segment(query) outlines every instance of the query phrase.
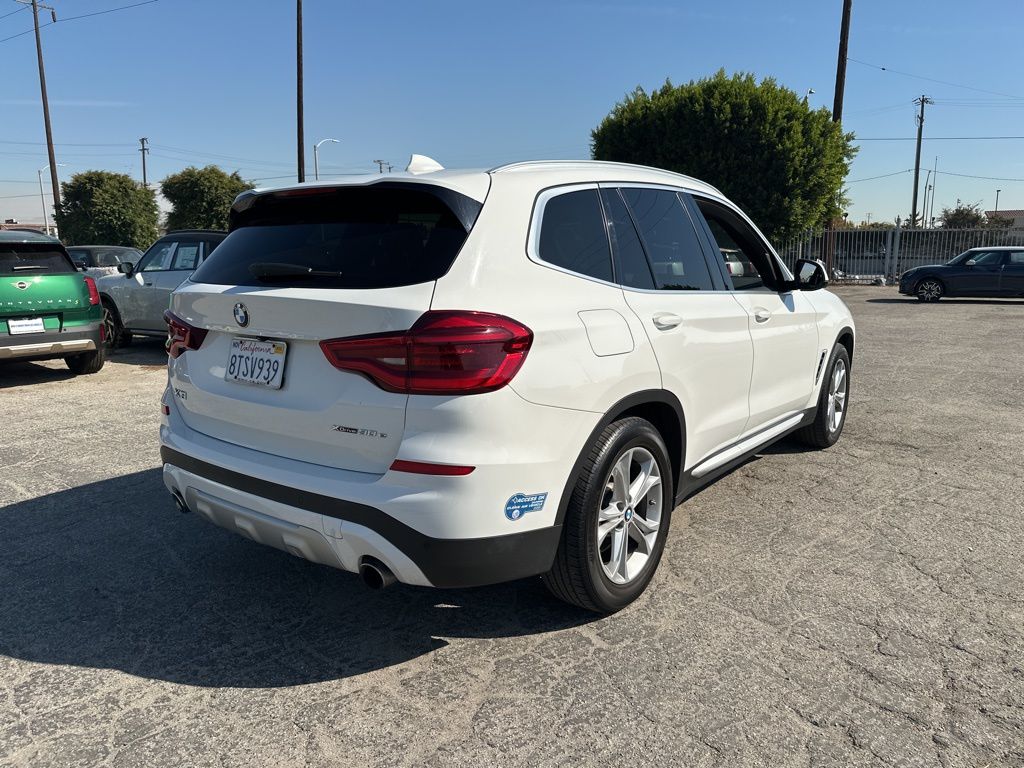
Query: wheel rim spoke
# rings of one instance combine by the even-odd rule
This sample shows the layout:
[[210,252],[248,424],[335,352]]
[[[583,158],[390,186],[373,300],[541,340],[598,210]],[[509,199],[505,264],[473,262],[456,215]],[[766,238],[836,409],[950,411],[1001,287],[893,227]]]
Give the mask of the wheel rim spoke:
[[605,574],[613,583],[624,584],[637,577],[643,570],[654,548],[659,533],[663,491],[660,467],[650,451],[642,447],[627,449],[614,463],[607,479],[602,504],[598,511],[596,530],[598,556]]

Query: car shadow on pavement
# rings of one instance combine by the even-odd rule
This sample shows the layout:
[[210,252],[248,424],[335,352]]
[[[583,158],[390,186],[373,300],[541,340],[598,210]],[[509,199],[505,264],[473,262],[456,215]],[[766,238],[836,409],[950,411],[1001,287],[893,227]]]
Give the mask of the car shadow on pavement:
[[51,367],[33,362],[25,362],[5,361],[0,364],[0,389],[32,385],[47,382],[55,382],[74,378],[74,374],[62,364],[60,368]]
[[136,337],[129,346],[118,348],[108,352],[107,362],[115,364],[141,365],[148,366],[164,366],[167,362],[167,355],[164,339]]
[[378,593],[365,588],[357,576],[314,564],[250,542],[174,509],[156,468],[12,504],[0,510],[0,541],[4,541],[0,572],[0,654],[43,664],[117,669],[136,676],[196,686],[281,687],[348,677],[400,664],[448,645],[446,638],[500,638],[546,633],[594,621],[597,617],[551,598],[537,579],[469,590],[436,590],[396,585]]
[[937,302],[922,302],[911,296],[899,298],[870,298],[863,300],[867,303],[888,304],[919,304],[923,307],[933,307],[937,305],[991,305],[1024,306],[1024,300],[1011,299],[959,298],[943,298]]

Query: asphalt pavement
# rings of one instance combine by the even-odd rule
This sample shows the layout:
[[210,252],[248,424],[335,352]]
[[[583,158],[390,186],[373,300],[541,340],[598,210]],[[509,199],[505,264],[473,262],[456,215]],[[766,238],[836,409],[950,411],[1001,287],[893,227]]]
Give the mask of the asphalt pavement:
[[159,398],[166,380],[162,344],[144,341],[114,355],[98,375],[73,378],[60,361],[0,367],[0,766],[930,766],[1024,766],[1024,333],[1024,301],[947,300],[923,306],[886,288],[840,288],[858,323],[849,419],[839,445],[820,453],[781,442],[688,501],[675,513],[664,560],[646,596],[617,615],[601,619],[554,601],[536,579],[460,592],[398,586],[371,593],[354,577],[257,545],[176,511],[161,483],[157,436]]

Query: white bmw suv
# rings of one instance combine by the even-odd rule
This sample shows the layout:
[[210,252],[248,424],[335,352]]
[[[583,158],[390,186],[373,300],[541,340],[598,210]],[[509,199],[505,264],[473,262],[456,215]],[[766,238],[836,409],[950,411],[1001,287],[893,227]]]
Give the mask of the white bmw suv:
[[820,262],[799,261],[794,278],[748,218],[713,187],[689,177],[644,167],[598,162],[530,162],[477,171],[449,171],[416,155],[407,173],[245,192],[234,201],[228,239],[172,296],[168,320],[169,384],[162,403],[161,441],[165,483],[180,505],[227,529],[315,562],[358,573],[370,585],[474,586],[539,575],[557,597],[605,613],[623,608],[644,590],[659,563],[674,507],[694,491],[790,432],[819,449],[837,441],[847,413],[855,328],[846,304],[824,289],[827,277]]

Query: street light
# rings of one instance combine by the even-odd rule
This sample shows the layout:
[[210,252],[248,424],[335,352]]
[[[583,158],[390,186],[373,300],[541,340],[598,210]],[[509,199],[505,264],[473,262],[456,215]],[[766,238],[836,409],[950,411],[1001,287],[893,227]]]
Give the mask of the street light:
[[995,207],[994,214],[998,214],[999,195],[1001,191],[1002,190],[998,189],[996,190]]
[[[42,177],[42,173],[51,168],[50,164],[48,164],[37,171],[43,215],[43,221],[47,236],[50,234],[49,218],[47,213],[44,192],[43,194]],[[57,163],[54,167],[64,167],[67,165],[63,163]]]
[[327,138],[317,142],[314,146],[314,168],[315,180],[319,180],[318,169],[318,150],[320,145],[326,142],[336,143],[340,143],[340,140],[332,138]]
[[816,93],[814,89],[812,88],[808,88],[805,94],[804,101],[805,104],[807,104],[809,99],[809,96]]

